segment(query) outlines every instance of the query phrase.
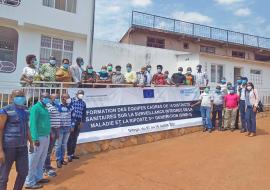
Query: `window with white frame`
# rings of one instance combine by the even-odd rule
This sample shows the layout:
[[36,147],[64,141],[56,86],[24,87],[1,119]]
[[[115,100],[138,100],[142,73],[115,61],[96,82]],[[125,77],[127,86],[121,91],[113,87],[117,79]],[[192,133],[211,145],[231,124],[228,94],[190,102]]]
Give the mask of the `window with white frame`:
[[253,82],[254,85],[262,85],[262,72],[261,70],[251,69],[250,72],[250,81]]
[[220,82],[224,75],[224,69],[223,65],[216,65],[212,64],[211,67],[211,82],[216,83],[220,83]]
[[51,55],[55,57],[56,59],[57,65],[60,65],[63,58],[64,59],[69,59],[71,63],[72,62],[73,50],[73,46],[74,42],[70,40],[66,40],[58,38],[42,35],[41,38],[40,60],[41,63],[47,63],[49,60],[49,58]]
[[78,0],[43,0],[43,5],[46,6],[54,8],[65,11],[73,13],[76,13],[77,1]]

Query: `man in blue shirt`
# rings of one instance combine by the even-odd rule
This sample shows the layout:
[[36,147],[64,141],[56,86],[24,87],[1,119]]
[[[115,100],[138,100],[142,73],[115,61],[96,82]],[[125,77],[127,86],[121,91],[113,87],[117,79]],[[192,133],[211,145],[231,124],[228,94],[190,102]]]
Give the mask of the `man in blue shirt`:
[[80,130],[84,124],[86,120],[86,104],[83,100],[84,96],[84,92],[83,90],[79,90],[76,95],[76,97],[72,98],[71,106],[73,111],[72,116],[72,127],[68,142],[67,147],[68,162],[72,162],[73,159],[79,159],[79,157],[74,155],[75,153],[76,146],[78,137],[80,132]]
[[30,142],[29,128],[28,124],[29,118],[29,114],[25,107],[26,99],[23,91],[19,90],[12,91],[13,103],[1,109],[0,110],[0,190],[6,190],[7,188],[8,177],[12,166],[15,161],[16,165],[17,176],[15,184],[14,189],[18,190],[22,190],[28,171],[28,157],[27,138]]

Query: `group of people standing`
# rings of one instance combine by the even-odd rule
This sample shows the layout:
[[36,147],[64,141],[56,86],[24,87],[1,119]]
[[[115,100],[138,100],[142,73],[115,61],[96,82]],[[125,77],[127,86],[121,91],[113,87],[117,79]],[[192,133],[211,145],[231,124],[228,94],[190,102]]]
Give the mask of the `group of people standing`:
[[[116,66],[114,71],[113,65],[110,63],[106,66],[101,67],[100,71],[96,72],[92,65],[87,65],[85,71],[83,68],[84,64],[84,60],[80,57],[77,58],[75,64],[71,65],[68,59],[63,59],[60,67],[58,67],[56,62],[56,58],[52,56],[49,58],[49,62],[44,64],[40,65],[35,55],[27,55],[26,60],[27,66],[23,70],[22,74],[21,79],[23,85],[32,85],[33,81],[39,82],[43,81],[48,86],[52,86],[54,82],[62,82],[69,83],[73,82],[79,85],[76,87],[87,87],[92,86],[87,84],[90,84],[96,83],[105,84],[131,84],[135,86],[167,85],[188,85],[207,86],[208,82],[208,78],[206,74],[202,69],[202,65],[198,65],[196,68],[197,72],[193,75],[191,66],[187,68],[185,74],[183,68],[179,67],[177,72],[173,73],[170,78],[168,70],[163,72],[163,65],[157,65],[157,72],[154,74],[152,74],[152,69],[151,65],[143,66],[139,72],[133,71],[132,64],[128,63],[126,66],[126,72],[122,74],[122,67],[119,65]],[[84,85],[80,85],[84,83]]]
[[[58,94],[49,94],[45,92],[41,94],[40,101],[31,107],[30,111],[25,107],[26,99],[24,92],[21,90],[13,90],[12,95],[13,103],[0,109],[0,190],[6,190],[9,175],[14,161],[16,166],[17,176],[13,190],[21,190],[25,184],[25,189],[39,189],[43,188],[43,184],[49,183],[49,179],[44,178],[44,176],[56,177],[57,173],[51,164],[51,155],[55,147],[56,159],[56,164],[57,168],[61,168],[79,157],[75,155],[77,140],[81,128],[85,122],[86,118],[86,104],[83,100],[84,95],[84,91],[79,90],[74,98],[70,98],[69,94],[62,94],[61,98]],[[64,160],[67,148],[67,160]]]
[[[253,83],[248,81],[247,77],[242,77],[238,76],[237,83],[234,87],[230,82],[227,83],[225,78],[222,79],[220,85],[218,85],[213,93],[210,92],[210,88],[206,87],[203,92],[200,96],[200,101],[199,101],[191,106],[193,107],[200,104],[200,108],[203,121],[204,132],[207,131],[211,132],[217,127],[221,131],[229,130],[233,131],[238,128],[241,129],[241,133],[247,132],[247,136],[252,137],[256,136],[256,116],[259,104],[259,98],[258,91],[254,87]],[[240,127],[239,122],[241,125]]]

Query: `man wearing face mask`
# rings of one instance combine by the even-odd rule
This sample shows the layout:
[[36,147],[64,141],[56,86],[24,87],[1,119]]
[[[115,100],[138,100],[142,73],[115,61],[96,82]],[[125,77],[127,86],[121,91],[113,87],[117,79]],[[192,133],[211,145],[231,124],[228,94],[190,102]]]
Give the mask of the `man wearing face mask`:
[[233,132],[235,129],[235,125],[237,113],[238,108],[239,104],[239,97],[235,92],[235,88],[232,86],[231,86],[227,89],[229,90],[229,94],[226,95],[224,99],[224,103],[226,111],[225,110],[224,127],[225,130],[229,129]]
[[83,100],[84,96],[84,92],[83,90],[79,90],[74,98],[72,99],[71,106],[73,110],[72,119],[72,127],[70,135],[68,140],[67,149],[68,161],[71,162],[72,162],[73,159],[79,159],[79,157],[77,156],[75,156],[75,151],[78,137],[81,129],[86,121],[86,104]]
[[[86,67],[86,71],[83,72],[82,77],[82,82],[85,83],[95,83],[97,78],[97,74],[96,73],[91,65],[89,65]],[[87,87],[90,85],[85,85],[85,87]]]
[[[246,86],[248,81],[247,77],[241,77],[241,83],[242,83],[238,89],[238,95],[240,96],[239,109],[240,116],[241,120],[241,133],[245,133],[247,130],[247,126],[245,114],[246,110],[246,105],[245,100],[246,100],[245,96],[246,92]],[[238,83],[240,83],[240,79],[239,78]]]
[[43,178],[43,168],[47,155],[50,139],[50,132],[51,128],[50,115],[46,107],[51,101],[50,97],[48,93],[42,93],[40,101],[35,104],[30,111],[30,132],[34,147],[33,151],[29,152],[29,168],[28,175],[26,179],[25,186],[26,189],[38,189],[44,187],[40,184],[48,183],[49,180]]
[[216,126],[216,120],[218,114],[218,129],[219,131],[223,131],[222,125],[223,113],[224,96],[221,91],[221,87],[217,85],[216,90],[213,96],[213,102],[212,119],[212,125],[214,129]]
[[121,72],[121,67],[122,66],[118,65],[114,68],[116,69],[116,73],[112,76],[112,84],[125,84],[126,80],[125,82],[125,77]]
[[178,68],[178,72],[173,74],[171,78],[173,84],[177,86],[184,85],[186,78],[183,74],[183,69],[184,68],[180,67]]
[[209,81],[206,73],[202,71],[202,65],[197,65],[196,69],[197,71],[197,72],[194,77],[195,79],[195,85],[199,87],[203,87],[208,86],[208,83]]
[[56,173],[51,165],[51,156],[55,143],[59,136],[59,132],[60,124],[61,120],[60,113],[58,110],[58,109],[60,105],[60,96],[57,94],[51,94],[51,96],[50,97],[52,102],[48,104],[47,103],[47,108],[50,114],[51,131],[50,134],[50,142],[46,159],[44,167],[44,175],[52,177],[56,177]]
[[206,87],[204,90],[204,92],[199,96],[200,101],[190,106],[193,107],[194,107],[198,105],[201,105],[200,109],[201,111],[202,120],[203,124],[203,132],[206,132],[208,130],[210,134],[212,132],[212,128],[213,128],[211,120],[211,109],[213,101],[213,97],[210,93],[210,87]]
[[194,75],[192,75],[192,69],[193,68],[189,67],[187,68],[187,72],[185,76],[186,77],[185,84],[186,85],[194,85],[195,81],[194,80]]
[[141,87],[143,87],[147,85],[147,78],[146,71],[146,67],[142,67],[140,72],[137,73],[137,85]]
[[132,66],[129,62],[126,66],[127,73],[125,75],[126,83],[129,84],[133,84],[135,85],[137,81],[137,79],[136,72],[134,71],[132,71]]
[[[56,58],[52,56],[49,59],[49,63],[46,63],[41,66],[40,71],[40,75],[42,80],[48,82],[55,82],[56,80],[56,72],[58,68],[57,69],[56,62]],[[45,84],[45,86],[55,86],[52,84]]]
[[256,119],[257,109],[259,102],[259,95],[257,89],[255,89],[253,83],[249,82],[248,82],[246,86],[246,91],[245,95],[246,99],[245,98],[246,108],[246,119],[247,129],[248,133],[247,136],[252,137],[256,136]]
[[84,61],[83,58],[79,57],[76,60],[76,64],[74,64],[71,66],[70,67],[71,74],[72,76],[73,82],[77,83],[79,85],[81,84],[82,74],[84,70],[83,70],[82,66],[84,65]]
[[151,69],[152,69],[151,65],[148,64],[146,67],[146,75],[147,77],[146,86],[151,86],[152,77],[153,77],[151,73]]
[[0,111],[0,190],[7,190],[7,186],[8,178],[14,161],[16,165],[17,177],[14,186],[13,190],[22,190],[28,171],[28,156],[27,139],[29,139],[31,145],[31,138],[29,138],[29,126],[28,128],[29,114],[25,107],[26,99],[23,90],[13,90],[12,95],[13,103],[4,107]]
[[154,74],[152,81],[152,84],[157,85],[165,85],[166,83],[165,77],[163,73],[162,74],[163,66],[161,65],[157,65],[157,72],[158,73]]
[[67,165],[67,163],[64,159],[65,154],[67,146],[67,144],[71,130],[72,126],[71,116],[72,112],[71,103],[71,99],[69,95],[70,94],[63,94],[61,98],[62,102],[58,108],[60,113],[61,119],[61,124],[59,133],[59,137],[56,142],[56,160],[57,166],[58,168],[62,168],[62,165]]
[[[63,59],[62,62],[62,66],[57,70],[56,75],[56,81],[59,82],[68,82],[66,83],[72,82],[72,78],[71,73],[69,69],[70,66],[69,61],[68,59]],[[69,85],[63,85],[66,87]]]
[[223,77],[220,82],[221,91],[224,96],[228,94],[227,85],[227,81],[225,77]]

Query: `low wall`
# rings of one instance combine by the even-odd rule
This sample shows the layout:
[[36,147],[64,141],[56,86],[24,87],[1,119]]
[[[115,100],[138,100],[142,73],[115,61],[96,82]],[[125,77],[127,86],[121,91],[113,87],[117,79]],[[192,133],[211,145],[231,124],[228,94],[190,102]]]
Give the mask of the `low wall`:
[[202,128],[199,126],[195,126],[197,127],[182,128],[170,130],[144,134],[126,137],[122,137],[120,138],[101,141],[88,143],[80,144],[79,143],[76,150],[78,155],[83,155],[91,153],[95,153],[117,149],[123,148],[131,146],[138,145],[155,142],[158,141],[165,139],[181,136],[192,133],[196,132],[201,131]]

